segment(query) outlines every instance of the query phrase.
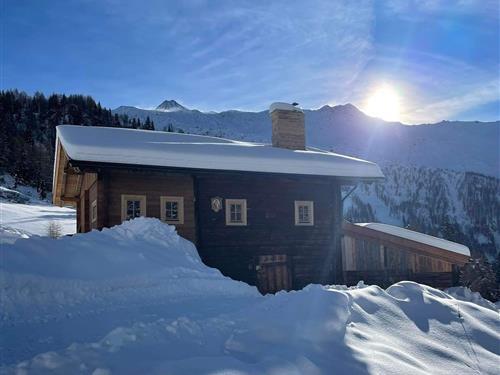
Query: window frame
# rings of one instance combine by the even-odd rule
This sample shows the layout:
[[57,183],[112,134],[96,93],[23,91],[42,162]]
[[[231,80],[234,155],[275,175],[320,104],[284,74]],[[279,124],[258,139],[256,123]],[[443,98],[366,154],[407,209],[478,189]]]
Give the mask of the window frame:
[[146,217],[147,211],[147,204],[146,195],[126,194],[122,194],[121,197],[121,214],[122,222],[126,221],[127,219],[127,206],[126,202],[130,200],[140,201],[140,217]]
[[[184,196],[160,196],[160,214],[161,220],[169,224],[180,224],[180,225],[184,224]],[[167,202],[176,202],[178,205],[178,216],[179,220],[175,221],[166,219],[166,207],[165,207]]]
[[[294,200],[295,214],[295,226],[314,226],[314,201],[296,200],[295,202]],[[301,207],[302,206],[307,206],[309,209],[310,222],[300,222],[299,211],[299,207]]]
[[[246,226],[248,225],[247,218],[247,200],[245,199],[225,199],[225,216],[226,226]],[[239,204],[242,208],[241,213],[241,217],[242,221],[240,222],[235,222],[231,221],[231,214],[230,210],[231,206],[235,204]]]
[[[98,215],[97,208],[97,199],[93,201],[92,202],[90,207],[91,219],[91,223],[93,223],[97,222]],[[94,212],[94,208],[95,210],[95,215]]]

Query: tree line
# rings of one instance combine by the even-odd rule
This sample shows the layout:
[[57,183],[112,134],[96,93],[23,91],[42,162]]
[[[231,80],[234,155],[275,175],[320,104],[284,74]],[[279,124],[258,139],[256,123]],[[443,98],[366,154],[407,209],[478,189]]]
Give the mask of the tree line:
[[103,107],[90,96],[77,95],[54,94],[47,96],[37,91],[33,96],[17,90],[2,90],[0,94],[0,172],[11,174],[17,183],[35,186],[43,197],[51,189],[56,131],[56,125],[66,124],[90,126],[122,127],[140,129],[154,130],[154,122],[147,117],[145,121],[124,115],[112,114],[111,110]]

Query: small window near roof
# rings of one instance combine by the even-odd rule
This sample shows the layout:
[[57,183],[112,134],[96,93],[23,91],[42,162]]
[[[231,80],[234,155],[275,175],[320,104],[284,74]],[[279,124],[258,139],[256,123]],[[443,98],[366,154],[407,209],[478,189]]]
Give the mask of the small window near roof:
[[225,204],[226,212],[226,225],[237,226],[247,226],[247,203],[245,199],[226,199],[226,206]]
[[166,222],[170,224],[184,224],[184,198],[177,196],[163,196],[160,198],[161,210],[161,219]]
[[93,223],[97,221],[97,202],[95,199],[91,204],[91,222]]
[[122,195],[121,197],[122,203],[122,221],[133,219],[142,216],[146,216],[146,195]]
[[295,225],[302,226],[310,226],[314,225],[314,201],[295,201]]

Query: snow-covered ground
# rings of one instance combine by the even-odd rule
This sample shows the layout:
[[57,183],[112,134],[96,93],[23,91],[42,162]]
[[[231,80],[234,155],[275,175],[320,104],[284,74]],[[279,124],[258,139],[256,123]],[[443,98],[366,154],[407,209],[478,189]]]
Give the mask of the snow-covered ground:
[[1,300],[0,331],[0,373],[121,374],[135,373],[188,374],[411,374],[497,374],[500,357],[500,323],[497,309],[474,296],[475,303],[466,301],[471,295],[458,289],[453,291],[459,298],[429,287],[411,282],[400,282],[385,290],[375,286],[344,287],[312,285],[300,291],[261,296],[254,287],[227,278],[202,263],[193,244],[179,237],[173,228],[155,219],[139,218],[110,229],[56,239],[33,236],[0,246],[0,292]]
[[[41,236],[46,236],[49,224],[56,223],[61,227],[61,234],[72,234],[76,232],[75,210],[71,208],[61,207],[54,206],[44,202],[27,204],[22,204],[0,201],[0,231],[10,234],[26,238],[34,235]],[[0,241],[5,240],[5,237],[0,236]]]
[[45,200],[40,198],[35,188],[28,186],[19,185],[14,187],[14,179],[9,175],[2,175],[0,178],[0,244],[5,243],[12,243],[18,238],[28,238],[34,236],[47,236],[49,225],[54,224],[58,227],[61,235],[72,234],[76,232],[76,214],[75,210],[71,208],[54,206],[49,203],[50,195]]

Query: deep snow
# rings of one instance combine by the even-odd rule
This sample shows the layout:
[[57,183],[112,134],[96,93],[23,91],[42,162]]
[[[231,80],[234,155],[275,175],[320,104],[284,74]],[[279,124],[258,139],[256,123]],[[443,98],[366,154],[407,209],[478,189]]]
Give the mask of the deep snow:
[[139,218],[113,228],[59,239],[41,238],[19,239],[0,248],[2,313],[0,321],[2,373],[87,373],[91,374],[156,373],[192,374],[329,374],[333,373],[434,374],[495,374],[500,356],[498,311],[455,298],[441,291],[411,282],[401,282],[383,290],[375,286],[353,288],[312,285],[301,291],[261,296],[255,288],[222,276],[219,271],[204,266],[192,244],[178,236],[173,228],[155,219]]
[[58,125],[56,142],[61,144],[70,159],[79,161],[186,168],[260,172],[369,178],[381,179],[383,175],[378,165],[368,161],[313,148],[305,150],[292,150],[274,147],[268,144],[245,142],[207,136],[123,128],[96,127],[69,125]]

